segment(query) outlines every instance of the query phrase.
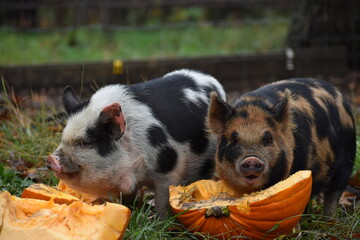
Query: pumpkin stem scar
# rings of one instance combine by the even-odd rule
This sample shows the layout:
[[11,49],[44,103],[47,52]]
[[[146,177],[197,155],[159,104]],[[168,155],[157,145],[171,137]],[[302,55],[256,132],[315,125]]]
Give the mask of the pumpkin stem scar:
[[215,206],[213,207],[207,208],[205,213],[205,217],[216,216],[214,217],[219,218],[225,216],[229,217],[230,215],[230,211],[229,211],[227,206]]

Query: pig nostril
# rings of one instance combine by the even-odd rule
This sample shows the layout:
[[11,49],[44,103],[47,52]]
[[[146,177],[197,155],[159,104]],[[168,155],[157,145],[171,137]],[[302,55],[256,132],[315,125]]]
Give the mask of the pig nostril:
[[244,164],[242,164],[242,168],[247,169],[251,166],[247,163]]
[[257,164],[256,163],[255,168],[260,169],[264,166],[261,164]]

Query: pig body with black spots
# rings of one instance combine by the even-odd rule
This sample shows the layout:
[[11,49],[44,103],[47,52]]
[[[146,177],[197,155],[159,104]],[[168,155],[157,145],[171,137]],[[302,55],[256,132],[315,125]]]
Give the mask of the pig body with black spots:
[[216,138],[206,132],[205,122],[209,104],[210,92],[215,91],[223,101],[226,97],[221,84],[214,78],[199,72],[184,69],[172,72],[160,78],[133,85],[109,85],[98,90],[89,101],[79,102],[70,88],[66,88],[63,97],[64,105],[69,117],[63,131],[60,145],[53,154],[49,156],[47,164],[49,168],[55,171],[57,177],[61,179],[70,186],[81,191],[105,197],[112,195],[119,196],[121,191],[124,195],[132,194],[145,185],[155,191],[155,207],[160,216],[165,216],[169,209],[169,201],[168,185],[188,184],[199,179],[212,177],[214,166],[214,158],[216,147]]
[[324,192],[324,214],[329,216],[335,213],[337,204],[351,174],[356,148],[356,138],[354,121],[350,106],[338,89],[325,81],[310,79],[293,79],[275,82],[243,95],[230,104],[223,101],[212,93],[208,116],[208,127],[210,132],[218,134],[218,143],[216,157],[216,173],[235,190],[248,193],[269,187],[286,178],[291,174],[299,170],[308,169],[312,171],[313,181],[313,194]]

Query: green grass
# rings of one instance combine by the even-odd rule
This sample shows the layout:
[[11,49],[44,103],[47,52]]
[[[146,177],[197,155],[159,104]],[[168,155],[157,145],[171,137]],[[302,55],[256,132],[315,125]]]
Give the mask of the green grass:
[[233,26],[219,26],[201,25],[184,28],[168,29],[162,29],[151,31],[143,31],[135,30],[111,32],[110,36],[102,31],[94,29],[78,29],[72,32],[34,33],[16,33],[5,30],[0,30],[0,65],[27,64],[98,61],[120,59],[158,58],[167,57],[192,56],[246,53],[256,53],[283,49],[283,43],[289,24],[288,20],[284,19],[271,18],[259,24],[244,23]]
[[[2,176],[0,180],[0,190],[7,190],[13,194],[19,195],[24,187],[28,186],[33,181],[40,181],[47,184],[53,185],[59,182],[52,173],[45,168],[45,162],[47,155],[55,150],[60,140],[61,132],[52,130],[61,127],[61,123],[54,121],[49,121],[49,116],[55,114],[55,110],[51,107],[41,104],[39,108],[23,108],[19,106],[23,103],[17,101],[13,94],[3,90],[0,94],[3,98],[3,103],[0,107],[1,112],[5,119],[0,120],[0,176]],[[29,101],[29,99],[25,99],[22,101]],[[4,82],[3,83],[3,89],[5,89]]]
[[11,97],[4,92],[4,96],[6,108],[10,115],[11,121],[3,122],[0,126],[0,132],[2,136],[0,139],[0,161],[19,161],[24,162],[26,166],[38,167],[43,165],[47,155],[55,149],[59,143],[61,134],[55,131],[50,131],[51,128],[57,127],[60,123],[49,121],[49,113],[54,113],[54,109],[42,104],[40,108],[35,110],[31,109],[23,109],[18,104],[11,101]]
[[131,206],[132,212],[132,216],[129,223],[128,227],[125,232],[124,239],[138,240],[155,239],[172,239],[176,240],[189,239],[199,239],[196,237],[204,235],[198,234],[193,234],[188,231],[180,224],[176,222],[175,216],[163,221],[155,217],[154,212],[153,206],[149,204],[144,200],[140,207],[141,208],[136,207],[136,202]]
[[23,177],[21,177],[20,173],[17,172],[12,169],[9,168],[4,166],[4,164],[0,162],[0,177],[1,175],[0,182],[0,191],[7,191],[14,195],[18,196],[22,194],[23,189],[33,184],[33,181]]
[[325,218],[323,215],[316,213],[321,210],[322,206],[317,204],[314,199],[308,204],[309,213],[304,214],[300,222],[300,226],[295,232],[292,236],[292,239],[306,240],[325,239],[331,239],[328,237],[336,237],[339,239],[352,239],[353,234],[359,234],[360,230],[360,201],[354,206],[347,208],[338,208],[337,211],[336,216],[331,218],[329,217]]

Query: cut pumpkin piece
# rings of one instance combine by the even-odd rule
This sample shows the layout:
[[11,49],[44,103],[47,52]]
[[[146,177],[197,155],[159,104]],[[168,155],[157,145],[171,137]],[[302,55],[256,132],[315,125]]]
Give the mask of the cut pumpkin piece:
[[23,198],[31,198],[44,200],[48,200],[53,199],[55,203],[62,204],[69,204],[75,201],[80,200],[90,204],[97,200],[96,196],[88,194],[75,190],[71,188],[61,181],[60,181],[57,188],[51,187],[47,185],[39,183],[40,184],[33,184],[25,189],[24,190],[21,196]]
[[11,195],[7,192],[1,192],[0,197],[0,240],[17,240],[21,239],[32,240],[80,240],[84,239],[99,240],[114,240],[121,239],[125,231],[129,221],[131,213],[128,208],[120,204],[108,203],[104,205],[90,205],[80,201],[75,201],[68,205],[64,204],[57,204],[52,200],[48,201],[28,198],[20,198]]
[[21,196],[23,198],[28,198],[44,200],[49,200],[53,199],[54,202],[60,204],[70,204],[75,201],[79,201],[79,198],[70,194],[62,192],[55,188],[39,183],[41,184],[33,184],[29,187],[25,188]]
[[299,221],[311,195],[312,183],[311,171],[304,170],[294,174],[285,180],[278,183],[264,190],[250,194],[242,194],[232,191],[223,181],[201,180],[186,186],[170,186],[170,203],[172,210],[175,214],[180,214],[176,217],[187,229],[193,232],[201,232],[209,234],[218,239],[227,239],[233,236],[244,236],[250,239],[274,239],[280,235],[289,234]]

